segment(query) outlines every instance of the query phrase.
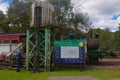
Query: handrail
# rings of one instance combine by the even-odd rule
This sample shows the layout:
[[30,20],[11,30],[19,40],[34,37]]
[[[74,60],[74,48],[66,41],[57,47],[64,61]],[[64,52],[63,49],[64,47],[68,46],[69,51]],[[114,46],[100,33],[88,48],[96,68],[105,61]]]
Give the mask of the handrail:
[[7,57],[8,57],[14,53],[22,44],[21,42],[20,44],[18,44],[16,48],[11,52],[8,54],[7,53]]

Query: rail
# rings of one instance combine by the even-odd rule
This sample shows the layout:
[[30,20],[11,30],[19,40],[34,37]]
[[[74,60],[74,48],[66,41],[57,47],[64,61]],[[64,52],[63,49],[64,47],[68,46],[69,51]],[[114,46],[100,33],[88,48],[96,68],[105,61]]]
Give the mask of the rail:
[[18,44],[16,48],[11,52],[8,54],[7,53],[7,57],[8,57],[14,53],[21,45],[22,47],[22,43]]

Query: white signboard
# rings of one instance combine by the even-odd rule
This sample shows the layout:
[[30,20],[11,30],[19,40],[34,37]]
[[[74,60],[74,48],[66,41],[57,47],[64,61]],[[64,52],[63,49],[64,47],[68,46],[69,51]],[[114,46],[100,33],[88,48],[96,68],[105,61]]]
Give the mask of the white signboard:
[[79,47],[75,46],[62,46],[61,49],[61,58],[79,58]]

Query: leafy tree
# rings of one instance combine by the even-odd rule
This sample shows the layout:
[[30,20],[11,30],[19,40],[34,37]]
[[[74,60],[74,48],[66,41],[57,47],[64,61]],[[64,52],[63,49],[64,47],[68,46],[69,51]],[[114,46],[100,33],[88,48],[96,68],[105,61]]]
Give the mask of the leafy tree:
[[55,12],[54,10],[53,16],[55,20],[54,21],[56,24],[64,26],[68,23],[67,22],[69,19],[72,13],[72,9],[73,7],[71,3],[71,0],[46,0],[49,2],[53,4],[54,6]]
[[74,32],[77,38],[78,37],[83,33],[81,32],[84,28],[85,31],[86,27],[90,27],[91,25],[91,21],[90,23],[89,18],[87,14],[88,13],[79,12],[82,10],[78,10],[80,11],[76,13],[75,11],[74,13],[74,8],[75,10],[73,3],[72,5],[71,0],[45,0],[53,4],[55,10],[53,14],[55,24],[59,25],[60,26],[64,26],[64,29],[63,34],[64,34],[68,35],[72,30],[73,34]]
[[105,28],[106,31],[110,31],[110,28],[108,27]]
[[[78,27],[81,28],[80,25],[81,24],[85,26],[87,26],[91,23],[89,23],[89,17],[88,19],[87,14],[81,13],[83,12],[76,14],[74,14],[73,9],[73,5],[71,4],[71,0],[46,0],[48,1],[54,5],[55,10],[53,14],[54,19],[53,23],[54,22],[59,25],[62,26],[71,28],[70,27],[72,26],[75,27],[77,32],[79,32]],[[10,7],[8,8],[7,17],[8,15],[7,20],[7,26],[8,24],[10,29],[8,29],[12,31],[10,32],[25,32],[28,27],[29,27],[30,21],[30,16],[31,5],[33,1],[37,1],[35,0],[14,0],[12,1],[14,2],[10,3]],[[68,29],[70,30],[72,29]]]
[[8,22],[10,22],[10,24],[9,24],[12,31],[13,32],[25,32],[28,27],[29,27],[30,21],[30,14],[29,16],[30,13],[32,1],[35,1],[33,0],[26,0],[28,1],[24,0],[13,0],[13,2],[11,3],[9,8],[8,9],[7,16],[8,14]]
[[76,30],[81,30],[87,28],[85,27],[90,27],[92,23],[89,21],[89,16],[88,18],[87,14],[81,13],[76,13],[73,15],[75,16],[70,19],[70,24],[74,26]]
[[114,42],[113,40],[114,48],[115,50],[120,51],[120,31],[118,31],[114,33]]
[[99,33],[99,38],[100,46],[100,50],[104,52],[108,53],[108,56],[110,52],[111,53],[113,51],[120,51],[120,31],[112,32],[111,32],[107,29],[105,30],[98,29],[94,30],[94,35],[96,32]]
[[9,28],[7,24],[8,23],[6,19],[6,15],[2,12],[4,11],[0,11],[0,33],[5,33],[9,32],[10,29]]
[[2,13],[4,12],[0,10],[0,22],[6,19],[6,17],[4,13]]
[[114,50],[120,51],[120,25],[119,23],[118,29],[119,30],[115,32],[114,35],[113,41],[114,43]]

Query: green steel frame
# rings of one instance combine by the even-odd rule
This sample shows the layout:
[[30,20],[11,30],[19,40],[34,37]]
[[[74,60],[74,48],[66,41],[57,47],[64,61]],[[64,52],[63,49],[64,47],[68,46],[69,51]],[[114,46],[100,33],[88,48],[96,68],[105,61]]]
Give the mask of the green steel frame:
[[[50,63],[51,59],[50,61],[51,55],[51,51],[52,53],[51,46],[51,41],[50,36],[51,38],[51,33],[49,28],[41,28],[40,27],[39,32],[37,35],[36,32],[35,33],[34,29],[28,29],[27,32],[26,47],[26,68],[27,70],[32,69],[34,71],[42,70],[43,71],[50,71]],[[36,37],[38,41],[37,43],[35,39],[36,39]]]

